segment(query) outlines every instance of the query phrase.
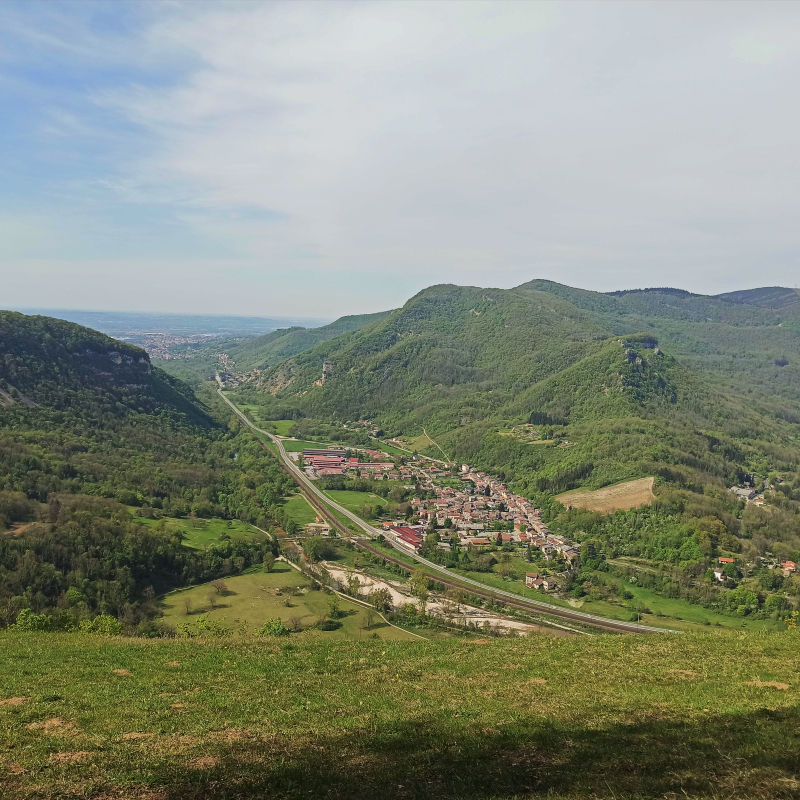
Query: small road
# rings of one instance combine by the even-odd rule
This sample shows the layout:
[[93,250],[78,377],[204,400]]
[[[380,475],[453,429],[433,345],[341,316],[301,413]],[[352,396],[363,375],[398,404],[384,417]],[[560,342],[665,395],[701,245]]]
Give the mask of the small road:
[[430,436],[427,432],[423,426],[423,433],[433,444],[442,454],[445,458],[445,462],[438,462],[446,465],[449,463],[453,463],[449,459],[447,455],[441,447]]
[[[673,630],[656,628],[635,623],[613,620],[523,597],[518,594],[498,589],[460,575],[415,553],[404,549],[401,552],[430,569],[448,576],[460,584],[468,584],[496,596],[513,600],[515,605],[527,607],[553,616],[620,632],[631,633],[677,633]],[[383,533],[325,495],[288,456],[283,446],[281,439],[269,432],[259,428],[253,423],[224,395],[220,386],[217,391],[222,398],[246,425],[255,431],[268,437],[277,446],[282,462],[299,484],[319,499],[322,503],[338,512],[353,522],[371,538]],[[216,380],[221,383],[218,375]]]

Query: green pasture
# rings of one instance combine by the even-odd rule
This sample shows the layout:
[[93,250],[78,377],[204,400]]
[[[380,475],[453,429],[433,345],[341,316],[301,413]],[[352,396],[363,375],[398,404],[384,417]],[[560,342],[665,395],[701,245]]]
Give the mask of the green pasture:
[[305,449],[327,449],[328,444],[324,443],[304,441],[294,440],[283,440],[284,449],[288,452],[300,452]]
[[275,433],[280,436],[290,436],[289,430],[296,424],[296,420],[264,420],[264,424],[263,427],[273,428]]
[[283,506],[288,516],[298,524],[304,526],[315,521],[317,513],[309,504],[303,495],[298,492],[290,497]]
[[377,505],[388,506],[388,501],[378,495],[372,493],[342,490],[324,490],[324,494],[332,500],[360,517],[362,509],[365,505],[369,505],[373,507]]
[[158,529],[163,529],[168,532],[180,531],[185,535],[184,544],[195,549],[202,549],[211,544],[218,544],[222,542],[221,536],[224,532],[233,539],[241,539],[264,535],[259,529],[238,519],[226,520],[219,518],[204,519],[200,518],[193,521],[187,518],[178,518],[164,517],[159,520],[137,516],[138,509],[134,507],[128,507],[137,523]]
[[635,596],[625,607],[603,601],[587,601],[581,607],[581,611],[619,619],[624,619],[636,611],[636,606],[645,605],[653,614],[642,614],[642,621],[656,626],[685,629],[708,624],[728,628],[744,628],[770,630],[778,630],[784,628],[783,624],[771,619],[759,620],[724,615],[678,598],[665,598],[645,588],[624,583],[624,587]]
[[[162,599],[163,619],[174,626],[194,621],[201,615],[220,622],[233,631],[244,625],[251,634],[270,619],[280,617],[285,626],[293,629],[296,625],[303,630],[312,630],[319,620],[327,618],[330,613],[330,601],[335,595],[314,588],[310,580],[285,562],[277,561],[272,573],[257,571],[224,579],[228,591],[221,595],[210,583],[170,593]],[[366,631],[366,608],[357,604],[338,597],[339,610],[344,614],[339,620],[341,627],[331,631],[320,631],[319,635],[332,638],[359,638],[377,633],[380,638],[389,640],[410,641],[414,637],[385,623],[376,617],[371,627]],[[301,590],[296,596],[290,597],[290,589]]]

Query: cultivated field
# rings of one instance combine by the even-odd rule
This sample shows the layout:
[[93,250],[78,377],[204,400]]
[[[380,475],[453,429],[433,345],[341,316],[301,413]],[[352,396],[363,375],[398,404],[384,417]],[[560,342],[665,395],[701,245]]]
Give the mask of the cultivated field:
[[581,508],[602,513],[609,513],[619,510],[628,510],[651,504],[654,498],[653,489],[654,478],[648,477],[622,483],[592,491],[578,489],[560,495],[555,498],[566,508]]

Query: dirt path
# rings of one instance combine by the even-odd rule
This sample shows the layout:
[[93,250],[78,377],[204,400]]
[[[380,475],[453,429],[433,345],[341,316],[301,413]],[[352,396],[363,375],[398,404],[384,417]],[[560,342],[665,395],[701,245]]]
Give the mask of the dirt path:
[[[470,622],[482,626],[487,620],[492,627],[507,632],[512,629],[522,634],[541,633],[557,636],[572,636],[569,632],[525,622],[494,614],[477,607],[461,604],[459,613],[453,613],[455,607],[435,594],[431,594],[427,606],[428,612],[447,617],[458,623]],[[387,589],[391,595],[394,607],[400,607],[406,604],[419,602],[405,588],[396,583],[371,577],[355,569],[354,574],[358,576],[362,589],[362,594],[366,595],[377,589]],[[347,580],[347,571],[334,563],[324,562],[326,569],[341,585],[345,585]]]

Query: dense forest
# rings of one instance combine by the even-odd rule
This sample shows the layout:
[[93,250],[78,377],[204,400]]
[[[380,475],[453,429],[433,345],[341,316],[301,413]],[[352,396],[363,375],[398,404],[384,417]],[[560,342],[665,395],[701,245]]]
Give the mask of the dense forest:
[[119,618],[128,632],[151,633],[156,612],[152,594],[180,585],[208,580],[259,561],[272,543],[258,538],[247,544],[225,542],[199,553],[158,528],[146,527],[132,517],[131,508],[147,516],[236,518],[265,527],[280,514],[280,503],[293,484],[258,440],[225,411],[201,403],[187,386],[152,366],[145,352],[74,324],[52,319],[1,312],[0,317],[0,577],[0,625],[10,625],[21,610],[41,618],[37,624],[69,627],[103,614]]

